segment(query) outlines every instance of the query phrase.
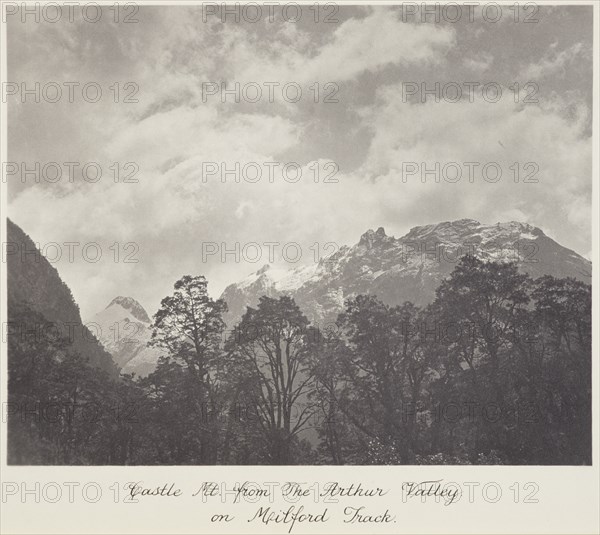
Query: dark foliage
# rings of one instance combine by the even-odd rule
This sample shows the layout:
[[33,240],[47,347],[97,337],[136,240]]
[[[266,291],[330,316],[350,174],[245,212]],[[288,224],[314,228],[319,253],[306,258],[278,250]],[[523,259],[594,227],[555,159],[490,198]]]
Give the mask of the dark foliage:
[[14,323],[32,322],[43,326],[37,334],[9,333],[9,464],[578,464],[591,464],[591,287],[573,279],[558,279],[548,276],[533,280],[517,271],[516,266],[464,257],[450,276],[439,286],[434,303],[423,309],[408,302],[391,308],[373,295],[360,295],[348,301],[333,333],[324,333],[312,326],[291,297],[263,297],[256,308],[249,308],[227,341],[223,339],[225,303],[208,297],[205,278],[186,276],[176,282],[172,296],[166,297],[154,318],[152,343],[164,353],[155,372],[145,378],[118,377],[48,322],[49,309],[40,310],[14,293],[9,296],[9,320]]

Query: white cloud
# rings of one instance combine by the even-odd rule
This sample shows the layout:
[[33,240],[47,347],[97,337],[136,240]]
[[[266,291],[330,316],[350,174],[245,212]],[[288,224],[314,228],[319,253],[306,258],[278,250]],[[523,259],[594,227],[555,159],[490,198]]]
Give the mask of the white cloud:
[[463,65],[467,68],[473,71],[479,72],[483,72],[487,70],[492,66],[493,62],[493,56],[488,53],[481,53],[477,55],[472,57],[465,57],[463,61]]
[[[591,152],[590,138],[583,134],[585,114],[576,115],[575,120],[566,118],[555,100],[547,105],[519,105],[514,103],[511,92],[504,87],[505,97],[495,104],[479,99],[473,102],[409,104],[398,99],[399,87],[388,87],[381,90],[379,103],[364,110],[363,114],[373,133],[371,148],[361,171],[375,182],[383,206],[399,220],[430,218],[432,213],[442,220],[455,218],[458,214],[487,222],[502,221],[511,213],[552,232],[557,237],[584,251],[590,238]],[[419,175],[407,176],[407,183],[402,182],[402,164],[413,162],[432,170],[438,161],[442,167],[449,162],[459,163],[463,174],[457,183],[444,182],[436,183],[431,178],[423,185]],[[504,173],[498,183],[487,183],[481,173],[483,165],[491,162],[498,163]],[[529,162],[539,165],[539,170],[535,176],[540,183],[522,183],[523,177],[535,167],[523,167]],[[478,162],[472,183],[467,179],[468,169],[464,162]],[[515,183],[512,168],[517,161],[519,165],[521,182]],[[576,219],[567,206],[577,206]],[[573,235],[574,224],[578,235]]]
[[[249,81],[292,80],[302,84],[318,81],[330,81],[341,82],[353,79],[365,72],[374,72],[387,65],[404,65],[412,63],[438,62],[455,41],[455,30],[427,25],[403,23],[394,12],[384,8],[372,8],[366,17],[358,19],[350,19],[342,23],[332,35],[327,43],[315,51],[296,48],[294,43],[275,43],[269,48],[250,46],[247,41],[235,41],[230,52],[231,68],[236,80]],[[305,37],[302,42],[308,44]]]
[[[332,108],[222,105],[217,98],[202,103],[201,84],[206,81],[294,81],[306,85],[316,81],[350,82],[367,73],[375,74],[391,67],[403,75],[411,68],[435,74],[436,65],[449,66],[447,53],[455,44],[455,30],[428,24],[402,24],[390,9],[359,9],[359,15],[329,29],[320,39],[292,24],[260,32],[242,26],[201,23],[193,10],[165,10],[150,29],[133,28],[130,40],[117,33],[115,46],[124,55],[119,72],[140,84],[140,104],[76,106],[53,113],[42,107],[24,118],[56,134],[33,140],[25,137],[17,147],[25,156],[28,146],[55,155],[47,159],[113,161],[140,163],[139,184],[114,184],[109,177],[97,184],[26,188],[10,204],[10,214],[37,242],[100,241],[106,254],[98,264],[61,262],[57,267],[73,291],[86,317],[96,312],[100,303],[127,292],[152,309],[183,273],[204,273],[217,296],[224,286],[261,266],[201,260],[202,243],[298,242],[310,262],[314,243],[354,244],[366,229],[381,226],[398,235],[417,224],[467,217],[493,222],[509,219],[526,220],[549,231],[560,240],[581,251],[589,250],[591,140],[581,135],[586,110],[578,108],[571,118],[564,115],[565,103],[558,98],[538,106],[515,105],[509,89],[500,103],[401,103],[400,88],[382,76],[369,87],[379,88],[375,102],[368,90],[357,90],[357,99]],[[228,165],[282,161],[300,147],[322,166],[340,148],[360,155],[360,163],[341,168],[332,184],[314,183],[311,162],[303,164],[301,182],[222,183],[215,177],[203,182],[202,165],[208,161]],[[485,183],[479,175],[475,183],[421,183],[416,175],[402,183],[402,162],[500,162],[505,174],[498,184]],[[23,77],[41,68],[50,80],[65,61],[71,74],[99,68],[93,75],[107,87],[114,79],[110,64],[97,63],[94,46],[78,47],[85,34],[79,34],[57,58],[33,55],[20,67]],[[515,184],[509,174],[512,163],[539,162],[539,184]],[[140,247],[138,264],[114,263],[108,246],[135,240]],[[571,61],[582,49],[574,47],[533,64],[545,74]],[[493,56],[481,54],[457,60],[474,71],[498,66]],[[330,123],[338,127],[321,146],[310,139],[310,126],[327,130]],[[371,138],[369,147],[355,146],[346,135],[367,129]],[[40,50],[34,38],[32,50]]]
[[540,60],[530,64],[521,70],[520,78],[524,80],[537,80],[559,74],[564,74],[566,71],[566,67],[580,55],[586,52],[581,42],[575,44],[566,49],[556,52],[556,43],[552,46],[550,51]]

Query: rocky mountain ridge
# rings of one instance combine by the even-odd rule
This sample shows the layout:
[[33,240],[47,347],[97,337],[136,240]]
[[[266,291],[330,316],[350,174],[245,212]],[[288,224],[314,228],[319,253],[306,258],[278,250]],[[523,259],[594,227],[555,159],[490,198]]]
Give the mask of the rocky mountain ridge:
[[332,322],[343,308],[345,300],[360,293],[374,294],[390,305],[396,305],[408,300],[420,306],[431,302],[441,281],[450,274],[462,256],[470,254],[485,260],[516,262],[520,270],[535,278],[546,274],[558,277],[573,277],[591,284],[591,262],[548,237],[541,229],[525,223],[511,222],[486,225],[469,218],[429,225],[413,227],[405,236],[398,238],[388,236],[382,227],[365,232],[355,246],[344,246],[330,256],[314,264],[287,270],[266,265],[239,282],[228,286],[220,297],[228,303],[227,323],[230,328],[242,316],[247,306],[256,306],[261,295],[275,296],[285,294],[293,296],[303,311],[313,322],[324,323]]

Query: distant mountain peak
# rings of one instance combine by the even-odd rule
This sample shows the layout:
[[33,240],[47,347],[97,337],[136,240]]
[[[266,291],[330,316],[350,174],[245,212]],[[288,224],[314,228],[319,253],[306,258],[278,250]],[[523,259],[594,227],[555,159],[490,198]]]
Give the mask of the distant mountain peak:
[[147,313],[143,307],[134,299],[130,297],[118,296],[112,300],[106,308],[109,308],[114,305],[118,305],[131,313],[133,317],[144,323],[150,323],[151,321]]
[[256,272],[257,275],[261,275],[271,269],[271,268],[270,264],[266,264]]

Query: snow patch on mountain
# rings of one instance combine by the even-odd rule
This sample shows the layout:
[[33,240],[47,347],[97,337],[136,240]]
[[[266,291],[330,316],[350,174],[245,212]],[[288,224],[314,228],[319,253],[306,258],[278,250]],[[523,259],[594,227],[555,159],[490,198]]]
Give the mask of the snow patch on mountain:
[[263,286],[272,288],[277,291],[292,291],[297,289],[315,276],[318,266],[316,264],[305,266],[301,266],[292,270],[280,267],[275,267],[269,264],[265,264],[262,268],[255,272],[250,274],[239,283],[239,288],[242,289],[248,288],[258,283],[262,284]]

